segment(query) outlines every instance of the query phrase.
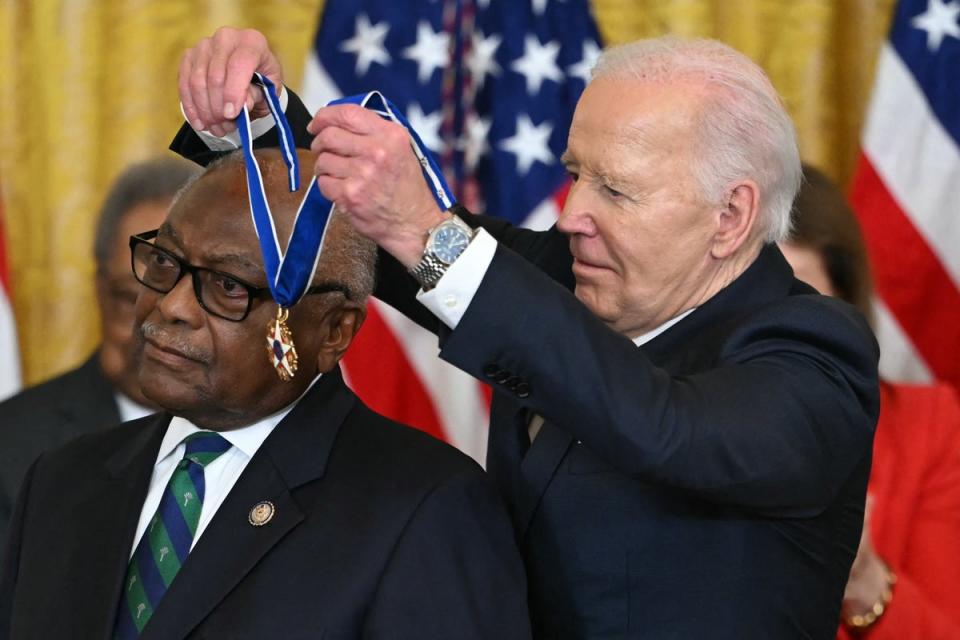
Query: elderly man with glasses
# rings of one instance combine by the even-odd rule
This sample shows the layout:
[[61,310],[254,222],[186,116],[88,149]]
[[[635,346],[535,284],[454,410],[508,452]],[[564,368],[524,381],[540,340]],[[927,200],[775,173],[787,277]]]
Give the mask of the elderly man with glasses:
[[[135,314],[141,361],[139,376],[143,392],[165,412],[94,434],[40,458],[27,475],[11,528],[7,567],[0,583],[0,638],[188,638],[529,638],[524,572],[506,513],[477,465],[445,444],[370,412],[346,387],[337,366],[361,324],[373,282],[374,247],[334,214],[310,291],[277,322],[248,205],[242,159],[235,155],[219,160],[181,194],[160,229],[131,237],[133,273],[142,285]],[[280,154],[266,150],[258,154],[279,237],[288,237],[302,193],[288,193]],[[275,350],[292,351],[296,339],[297,365],[281,372]],[[267,338],[267,324],[288,332],[284,339]]]

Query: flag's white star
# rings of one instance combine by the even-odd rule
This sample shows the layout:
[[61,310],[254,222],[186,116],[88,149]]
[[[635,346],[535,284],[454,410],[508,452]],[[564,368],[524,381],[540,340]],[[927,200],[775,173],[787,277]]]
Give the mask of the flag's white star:
[[589,82],[591,72],[597,61],[600,55],[600,49],[593,40],[585,40],[583,44],[583,55],[581,60],[567,68],[568,75],[572,77],[580,78],[585,84]]
[[556,59],[560,49],[559,42],[549,42],[545,44],[541,44],[535,35],[529,34],[525,38],[525,48],[523,56],[515,61],[511,66],[512,70],[525,75],[528,93],[535,94],[539,91],[544,79],[549,79],[559,83],[562,79],[562,73],[556,63]]
[[546,8],[547,0],[532,0],[532,5],[534,13],[539,16],[542,16]]
[[516,133],[511,137],[501,141],[499,147],[504,150],[515,155],[517,159],[517,172],[526,175],[535,160],[545,164],[553,163],[555,159],[549,148],[548,143],[553,127],[549,122],[544,122],[538,125],[534,125],[527,114],[520,114],[517,119]]
[[438,110],[430,114],[425,114],[419,104],[415,103],[411,103],[406,111],[406,116],[412,128],[416,131],[424,145],[433,151],[438,152],[442,151],[443,147],[443,143],[440,134],[440,128],[442,121],[442,112]]
[[403,49],[403,57],[413,60],[418,64],[418,81],[422,84],[426,84],[430,79],[436,69],[446,67],[449,62],[449,34],[435,32],[427,21],[419,21],[417,28],[417,39],[415,44]]
[[390,63],[391,58],[384,46],[384,41],[389,30],[388,22],[381,22],[375,25],[371,25],[366,14],[358,14],[355,24],[355,33],[353,37],[343,42],[340,46],[341,51],[357,54],[357,58],[355,72],[359,75],[365,75],[369,68],[371,63],[376,62],[385,66]]
[[471,51],[466,62],[477,91],[482,90],[486,75],[497,76],[500,72],[500,68],[495,59],[496,52],[502,42],[501,36],[494,34],[485,38],[480,31],[473,33]]
[[458,146],[464,152],[464,162],[468,172],[472,172],[477,166],[481,157],[489,150],[488,136],[491,125],[491,119],[479,117],[475,114],[469,114],[466,119],[464,136],[460,141]]
[[480,9],[484,9],[488,8],[489,4],[489,0],[477,0],[477,7]]
[[936,53],[940,46],[944,37],[949,35],[960,40],[960,24],[958,24],[958,15],[960,15],[960,1],[956,0],[946,3],[941,0],[929,0],[926,12],[916,16],[911,21],[911,25],[916,28],[921,29],[927,32],[927,44],[930,51]]

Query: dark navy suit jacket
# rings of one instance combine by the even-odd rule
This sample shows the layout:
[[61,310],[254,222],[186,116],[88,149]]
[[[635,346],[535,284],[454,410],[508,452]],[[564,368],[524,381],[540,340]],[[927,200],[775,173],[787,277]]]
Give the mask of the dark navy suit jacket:
[[18,492],[24,476],[31,463],[44,451],[51,449],[83,434],[113,426],[121,422],[113,385],[105,376],[99,364],[99,353],[94,353],[87,361],[77,368],[35,386],[30,387],[0,403],[0,572],[4,564],[2,549]]
[[[519,640],[530,636],[524,571],[507,515],[496,492],[478,466],[458,451],[418,431],[393,423],[369,410],[347,389],[337,370],[324,375],[266,439],[225,499],[142,632],[142,640],[213,639],[451,639]],[[13,640],[66,638],[109,639],[140,512],[170,415],[162,414],[85,436],[40,457],[28,473],[11,526],[7,566],[0,581],[0,638]],[[266,499],[276,506],[274,519],[257,528],[247,522],[251,508]]]
[[[834,638],[843,588],[859,541],[873,434],[878,412],[877,345],[864,319],[849,305],[819,295],[797,280],[776,246],[766,246],[756,261],[733,283],[660,336],[639,348],[604,325],[569,292],[574,287],[567,241],[556,229],[540,233],[513,228],[501,220],[473,215],[461,208],[456,212],[470,224],[484,226],[502,243],[473,301],[455,331],[446,330],[414,297],[418,286],[395,260],[381,252],[377,296],[440,335],[441,357],[494,386],[487,467],[509,505],[527,568],[534,635],[539,638],[730,638]],[[303,127],[309,116],[293,98],[287,112],[302,147],[310,144]],[[189,157],[205,147],[184,128],[172,147]],[[534,412],[545,416],[547,423],[527,451],[527,426]]]

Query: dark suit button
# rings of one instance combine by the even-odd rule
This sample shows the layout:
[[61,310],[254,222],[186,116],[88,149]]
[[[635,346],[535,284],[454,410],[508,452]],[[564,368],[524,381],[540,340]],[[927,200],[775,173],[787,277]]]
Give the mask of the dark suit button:
[[496,376],[495,375],[494,381],[498,384],[504,385],[509,380],[513,377],[511,372],[506,370],[500,370]]
[[522,384],[522,379],[516,376],[510,376],[503,384],[507,389],[512,391],[516,391],[518,384]]
[[527,382],[522,381],[517,384],[513,390],[519,398],[525,398],[529,397],[531,391],[530,386]]
[[490,378],[494,378],[500,374],[501,370],[497,365],[493,363],[488,363],[483,369],[483,373],[486,377]]

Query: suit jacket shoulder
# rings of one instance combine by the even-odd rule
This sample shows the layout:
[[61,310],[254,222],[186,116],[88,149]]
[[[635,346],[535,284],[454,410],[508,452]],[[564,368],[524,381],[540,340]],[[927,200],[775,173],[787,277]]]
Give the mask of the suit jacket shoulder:
[[[104,377],[99,365],[98,354],[94,353],[84,364],[77,368],[38,385],[26,389],[0,404],[0,541],[4,540],[16,496],[25,473],[31,462],[44,451],[57,446],[75,437],[119,422],[120,418],[111,384]],[[0,554],[0,569],[4,565]]]
[[[322,636],[326,638],[528,638],[524,572],[506,513],[478,465],[449,446],[375,414],[360,403],[335,372],[324,376],[267,438],[226,497],[141,635],[142,640],[195,637],[213,638]],[[168,418],[155,416],[85,436],[47,454],[36,464],[13,525],[11,556],[17,560],[5,571],[0,599],[13,601],[0,626],[53,638],[83,629],[87,638],[109,635],[135,528]],[[250,508],[266,499],[275,507],[274,517],[263,527],[250,526]],[[38,601],[69,601],[56,618],[36,615]],[[80,582],[90,587],[70,597],[57,586]]]

